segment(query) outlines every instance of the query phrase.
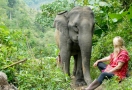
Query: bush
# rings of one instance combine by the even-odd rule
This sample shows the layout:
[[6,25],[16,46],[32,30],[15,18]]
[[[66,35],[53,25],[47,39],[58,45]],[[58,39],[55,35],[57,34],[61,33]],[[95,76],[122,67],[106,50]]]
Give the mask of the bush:
[[60,68],[57,68],[56,63],[56,61],[54,57],[46,57],[39,60],[28,60],[26,63],[26,64],[21,65],[20,72],[19,70],[16,74],[18,83],[19,90],[24,90],[28,89],[33,90],[35,89],[40,90],[42,89],[47,90],[65,90],[69,88],[70,88],[70,80],[68,76],[64,74]]
[[120,83],[116,80],[116,77],[115,77],[109,80],[107,80],[103,82],[103,86],[105,87],[105,90],[131,90],[132,86],[131,87],[132,77],[127,78]]

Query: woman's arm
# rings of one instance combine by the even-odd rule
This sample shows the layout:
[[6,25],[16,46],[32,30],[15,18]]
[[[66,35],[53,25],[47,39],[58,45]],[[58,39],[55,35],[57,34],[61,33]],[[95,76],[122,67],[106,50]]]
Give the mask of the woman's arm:
[[110,56],[106,56],[108,57],[105,57],[96,61],[93,66],[98,66],[96,65],[100,62],[105,62],[110,60]]
[[109,73],[113,73],[121,69],[124,64],[124,62],[118,62],[118,65],[109,71],[107,72]]

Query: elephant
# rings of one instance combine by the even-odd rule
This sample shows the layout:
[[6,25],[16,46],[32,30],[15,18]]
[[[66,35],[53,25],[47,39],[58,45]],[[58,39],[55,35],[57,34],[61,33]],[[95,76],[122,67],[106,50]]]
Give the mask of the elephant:
[[72,55],[74,58],[74,70],[73,72],[75,76],[75,83],[77,86],[81,86],[92,83],[91,82],[90,69],[90,62],[92,46],[92,38],[94,30],[94,25],[95,23],[94,18],[94,14],[91,8],[87,6],[82,6],[84,7],[78,6],[75,7],[69,11],[64,11],[57,14],[54,20],[54,27],[56,28],[55,33],[55,39],[58,47],[60,51],[59,55],[60,55],[62,70],[63,68],[64,73],[69,75],[70,77],[70,59]]

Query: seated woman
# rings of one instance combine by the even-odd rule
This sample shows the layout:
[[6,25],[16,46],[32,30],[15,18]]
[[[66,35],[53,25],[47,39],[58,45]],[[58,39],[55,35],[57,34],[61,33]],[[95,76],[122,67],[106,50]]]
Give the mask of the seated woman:
[[[104,79],[109,79],[113,77],[113,76],[117,76],[119,81],[120,81],[125,78],[128,70],[128,66],[129,56],[127,51],[124,45],[124,41],[120,36],[116,36],[113,40],[114,51],[108,56],[103,58],[96,61],[93,66],[96,66],[94,67],[98,66],[99,70],[100,68],[101,73],[98,78],[93,81],[87,88],[81,90],[93,90],[97,88],[97,87],[101,85]],[[104,63],[102,63],[106,61],[109,61],[109,64],[107,65]]]

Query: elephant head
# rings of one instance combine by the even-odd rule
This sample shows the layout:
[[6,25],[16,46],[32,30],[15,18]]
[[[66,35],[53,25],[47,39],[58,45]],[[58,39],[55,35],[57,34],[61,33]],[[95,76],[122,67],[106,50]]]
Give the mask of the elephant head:
[[70,57],[73,56],[74,58],[75,63],[74,64],[74,68],[76,83],[78,85],[84,85],[85,81],[88,85],[91,81],[90,72],[90,62],[91,54],[92,42],[92,38],[94,27],[94,14],[92,10],[88,7],[84,6],[86,7],[75,7],[70,11],[69,12],[67,11],[60,13],[57,15],[54,21],[54,25],[56,29],[55,34],[56,41],[58,46],[60,50],[61,65],[62,65],[63,69],[66,74],[70,75],[70,70],[69,72],[70,64]]

